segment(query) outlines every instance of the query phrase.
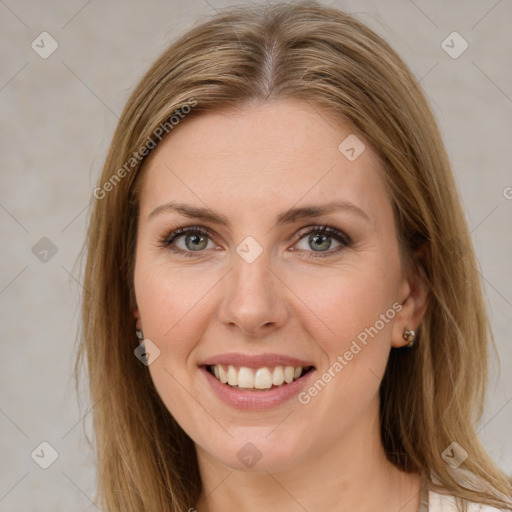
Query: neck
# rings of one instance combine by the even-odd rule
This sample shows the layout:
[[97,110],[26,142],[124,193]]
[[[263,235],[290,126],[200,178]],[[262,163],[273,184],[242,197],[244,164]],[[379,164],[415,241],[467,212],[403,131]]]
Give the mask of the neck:
[[286,470],[277,472],[254,472],[234,470],[213,457],[202,449],[197,449],[199,466],[203,488],[196,506],[197,512],[213,512],[243,510],[247,512],[266,510],[278,510],[318,512],[328,510],[349,510],[353,512],[361,512],[369,510],[415,512],[419,509],[420,483],[420,474],[403,472],[387,460],[380,438],[377,407],[349,430],[335,445],[329,444],[310,451],[304,459]]

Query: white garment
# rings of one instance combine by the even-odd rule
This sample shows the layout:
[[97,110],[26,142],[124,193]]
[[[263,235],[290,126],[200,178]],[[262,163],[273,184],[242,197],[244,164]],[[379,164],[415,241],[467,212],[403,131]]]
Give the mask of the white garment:
[[[457,512],[456,502],[454,497],[437,493],[437,492],[430,490],[429,493],[429,512]],[[468,512],[496,512],[504,510],[502,509],[498,509],[492,506],[470,502],[467,508]]]

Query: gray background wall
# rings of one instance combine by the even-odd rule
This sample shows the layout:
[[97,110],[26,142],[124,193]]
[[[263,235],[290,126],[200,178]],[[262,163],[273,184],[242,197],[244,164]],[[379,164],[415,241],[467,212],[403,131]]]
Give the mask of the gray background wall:
[[[78,408],[72,378],[80,287],[79,270],[75,264],[84,237],[88,203],[118,117],[131,89],[145,70],[167,45],[200,17],[237,2],[217,0],[134,1],[96,0],[50,1],[0,0],[0,102],[2,130],[0,140],[0,218],[1,240],[0,297],[2,353],[0,360],[0,511],[97,511],[94,503],[95,475],[89,446],[91,406],[85,391]],[[512,448],[509,439],[512,428],[512,347],[510,331],[512,324],[512,176],[511,169],[512,155],[512,2],[505,0],[453,1],[401,0],[369,1],[325,2],[354,13],[385,37],[409,64],[427,92],[440,123],[455,170],[487,290],[488,303],[502,365],[501,378],[492,367],[488,399],[479,434],[495,462],[512,475]],[[46,441],[58,452],[58,459],[45,471],[38,464],[51,463],[51,449],[39,443]],[[465,47],[462,39],[445,38],[456,30],[470,46],[457,58],[452,58]],[[44,59],[54,43],[43,32],[47,31],[58,44],[56,51]]]

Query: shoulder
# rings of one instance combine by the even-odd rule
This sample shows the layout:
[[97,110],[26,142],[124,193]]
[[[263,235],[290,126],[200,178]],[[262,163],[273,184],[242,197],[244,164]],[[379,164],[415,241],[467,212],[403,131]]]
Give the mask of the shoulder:
[[[429,492],[429,512],[457,512],[456,502],[455,497],[438,493],[431,490]],[[468,502],[468,512],[499,512],[503,510],[494,507],[487,505],[472,502]]]

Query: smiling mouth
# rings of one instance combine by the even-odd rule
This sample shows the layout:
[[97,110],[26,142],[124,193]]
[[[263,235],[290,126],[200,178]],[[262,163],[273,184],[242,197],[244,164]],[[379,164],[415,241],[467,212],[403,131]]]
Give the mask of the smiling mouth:
[[218,364],[214,365],[205,365],[207,371],[222,383],[235,389],[247,390],[264,391],[274,389],[285,386],[290,383],[301,378],[309,372],[315,369],[313,366],[304,367],[300,366],[282,366],[251,368],[245,366],[223,365]]

